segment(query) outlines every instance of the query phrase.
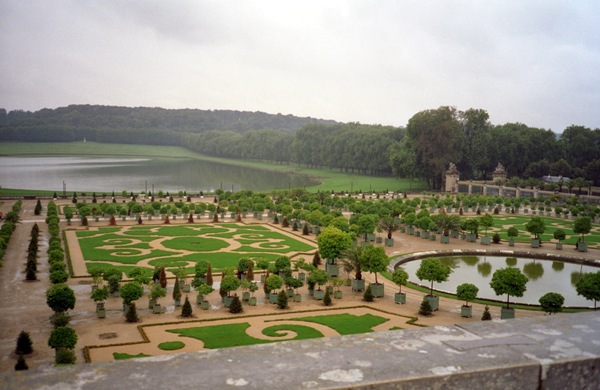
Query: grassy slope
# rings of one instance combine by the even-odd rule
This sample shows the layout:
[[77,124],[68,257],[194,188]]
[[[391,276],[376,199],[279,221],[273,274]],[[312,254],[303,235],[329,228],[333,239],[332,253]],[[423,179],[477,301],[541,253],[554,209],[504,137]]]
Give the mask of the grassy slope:
[[[418,181],[400,180],[389,177],[382,177],[354,174],[348,174],[336,171],[305,168],[295,164],[284,165],[213,157],[199,154],[184,148],[164,146],[106,144],[89,142],[57,143],[0,143],[0,155],[8,156],[63,155],[116,155],[132,157],[137,156],[169,157],[174,158],[189,158],[268,170],[281,171],[318,177],[322,184],[310,188],[310,190],[345,191],[356,190],[369,191],[379,191],[392,190],[396,191],[421,190],[425,188],[424,183]],[[1,190],[0,195],[11,195],[15,193],[6,193]]]

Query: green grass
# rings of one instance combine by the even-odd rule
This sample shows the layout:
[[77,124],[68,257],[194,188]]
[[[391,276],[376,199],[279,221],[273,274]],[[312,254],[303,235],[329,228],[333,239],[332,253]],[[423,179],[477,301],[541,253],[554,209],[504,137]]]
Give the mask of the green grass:
[[[296,164],[287,165],[221,158],[203,155],[181,147],[120,144],[107,144],[90,142],[52,143],[0,143],[0,155],[12,156],[59,155],[109,155],[135,157],[140,156],[186,158],[216,162],[229,165],[249,167],[262,170],[287,172],[312,176],[318,178],[321,184],[307,188],[311,191],[373,191],[420,191],[426,188],[425,182],[421,181],[400,180],[392,177],[383,177],[345,173],[334,170],[320,169],[309,169]],[[0,195],[24,195],[24,190],[11,189],[11,194],[4,193],[4,189],[0,189]],[[55,191],[47,191],[45,195],[52,195]]]
[[113,352],[113,358],[116,360],[124,360],[128,359],[137,358],[149,357],[152,355],[149,355],[142,353],[135,355],[133,355],[125,353],[119,353],[115,352],[114,354]]
[[[133,227],[128,230],[118,227],[101,228],[97,231],[86,231],[76,232],[84,259],[88,266],[92,263],[96,265],[111,261],[122,265],[116,267],[126,272],[143,260],[149,260],[150,266],[163,266],[170,268],[185,266],[190,273],[194,269],[188,265],[203,260],[210,261],[215,272],[226,267],[237,266],[240,258],[245,256],[264,257],[271,262],[283,255],[288,255],[294,252],[304,252],[313,251],[315,247],[262,226],[248,226],[233,224],[218,225],[161,226],[157,231],[152,231],[157,227]],[[152,249],[150,242],[162,237],[170,238],[161,242],[167,250]],[[227,238],[239,241],[241,246],[233,250],[228,250],[229,244],[219,238]],[[272,244],[269,239],[278,241]],[[106,265],[100,268],[110,267]]]
[[[246,331],[250,325],[246,323],[228,324],[167,330],[184,337],[191,337],[203,341],[204,347],[209,349],[276,342],[272,340],[263,340],[254,338],[248,335]],[[373,327],[388,321],[388,319],[370,314],[359,316],[348,314],[332,314],[334,315],[311,316],[291,319],[295,321],[302,321],[319,324],[330,327],[342,335],[357,334],[371,332]],[[322,333],[308,326],[289,324],[282,324],[264,328],[262,334],[273,337],[285,337],[287,331],[291,331],[296,333],[295,337],[284,340],[298,340],[324,337]],[[272,320],[278,322],[290,319]]]
[[172,341],[170,342],[164,342],[159,344],[158,347],[159,349],[168,351],[177,350],[181,349],[185,347],[185,343],[178,341]]
[[316,323],[330,327],[342,335],[358,334],[372,332],[372,328],[385,322],[389,319],[369,314],[365,314],[361,316],[358,316],[350,314],[335,314],[333,315],[315,316],[296,318],[294,320]]

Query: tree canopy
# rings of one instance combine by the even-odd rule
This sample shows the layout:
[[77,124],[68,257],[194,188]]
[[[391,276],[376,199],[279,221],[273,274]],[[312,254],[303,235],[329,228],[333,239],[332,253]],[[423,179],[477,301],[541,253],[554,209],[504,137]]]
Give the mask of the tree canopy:
[[517,297],[522,297],[526,289],[526,283],[528,282],[528,278],[517,268],[508,267],[506,268],[499,269],[494,272],[490,285],[497,295],[507,294],[507,298],[506,307],[509,308],[509,299],[511,295]]
[[339,258],[341,254],[345,249],[349,248],[352,242],[350,235],[333,226],[328,226],[318,235],[317,240],[320,255],[328,259],[334,259]]
[[452,270],[448,265],[443,263],[440,259],[436,258],[427,258],[422,260],[420,265],[416,272],[416,276],[421,280],[427,280],[431,282],[430,295],[433,296],[433,282],[442,282],[447,280]]

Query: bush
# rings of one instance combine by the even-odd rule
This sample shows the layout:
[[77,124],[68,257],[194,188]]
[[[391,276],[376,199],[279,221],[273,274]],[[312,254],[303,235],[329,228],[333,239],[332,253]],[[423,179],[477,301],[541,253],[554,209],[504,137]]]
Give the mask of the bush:
[[420,314],[426,316],[428,316],[432,314],[432,308],[428,300],[424,298],[420,306],[419,313]]
[[60,348],[56,350],[55,361],[56,365],[70,365],[75,364],[76,360],[76,358],[75,354],[72,350],[64,348]]
[[25,355],[29,354],[33,352],[32,343],[29,333],[25,331],[21,331],[17,339],[15,353],[19,355]]
[[374,301],[374,297],[372,293],[371,287],[369,284],[365,290],[363,297],[364,301],[368,302],[372,302]]
[[489,310],[489,308],[486,304],[481,320],[483,321],[487,321],[492,320],[492,318],[491,314]]
[[20,355],[15,366],[15,371],[26,370],[28,370],[28,366],[23,356],[21,355]]
[[278,302],[277,304],[279,309],[286,309],[288,306],[288,298],[287,294],[285,290],[281,290],[278,295]]
[[56,284],[63,283],[67,281],[69,277],[68,273],[64,270],[57,270],[55,271],[50,273],[50,280],[52,284]]
[[305,223],[303,227],[302,234],[303,235],[309,235],[309,229],[307,224]]
[[327,289],[324,295],[323,302],[324,306],[331,306],[332,304],[332,300],[330,294],[328,290]]
[[230,313],[235,314],[241,313],[243,310],[243,308],[240,300],[238,296],[234,294],[233,299],[229,307],[229,309]]
[[75,348],[78,338],[76,334],[74,329],[64,326],[56,328],[52,331],[50,336],[48,340],[48,346],[52,348],[57,350],[62,348],[71,349]]
[[130,323],[133,323],[138,322],[139,318],[138,318],[136,306],[134,302],[130,302],[132,303],[129,303],[126,317],[126,321]]
[[499,244],[501,240],[500,234],[496,233],[492,236],[492,240],[494,244]]
[[182,312],[181,316],[185,318],[189,318],[193,316],[193,312],[191,304],[187,295],[184,303],[182,307]]
[[70,315],[64,312],[59,312],[51,316],[51,322],[54,326],[56,328],[68,325],[70,321]]

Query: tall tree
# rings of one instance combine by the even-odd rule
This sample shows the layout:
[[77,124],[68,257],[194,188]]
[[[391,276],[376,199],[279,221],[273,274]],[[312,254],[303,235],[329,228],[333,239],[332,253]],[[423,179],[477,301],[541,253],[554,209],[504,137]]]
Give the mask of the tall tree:
[[461,125],[458,119],[458,111],[452,107],[443,106],[436,109],[421,111],[409,119],[406,136],[416,156],[416,166],[420,174],[427,182],[429,187],[435,189],[441,189],[445,170],[451,162],[457,162],[460,158],[464,136]]
[[489,114],[484,109],[475,109],[471,108],[463,112],[460,112],[459,117],[463,130],[465,140],[464,144],[462,161],[459,165],[459,170],[464,178],[481,178],[486,179],[487,174],[487,170],[490,164],[488,151],[491,145]]

